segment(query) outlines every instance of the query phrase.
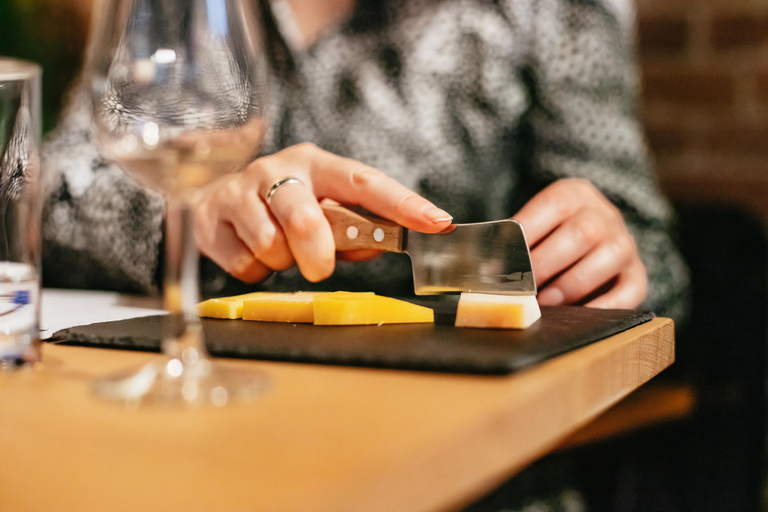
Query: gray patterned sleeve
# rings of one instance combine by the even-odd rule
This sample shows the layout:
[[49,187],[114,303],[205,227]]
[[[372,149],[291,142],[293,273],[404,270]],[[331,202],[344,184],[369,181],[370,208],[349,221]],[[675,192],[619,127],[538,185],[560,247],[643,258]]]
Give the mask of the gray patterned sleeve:
[[531,138],[530,177],[541,186],[560,178],[573,177],[589,180],[620,209],[630,230],[634,236],[649,277],[650,288],[644,307],[677,319],[682,318],[686,309],[687,269],[669,234],[673,223],[673,211],[658,189],[636,110],[637,90],[632,46],[625,29],[606,0],[539,0],[533,2],[530,73],[535,97],[529,119]]
[[101,157],[90,137],[90,120],[86,90],[82,85],[74,88],[67,107],[57,127],[47,138],[43,147],[42,161],[45,178],[44,184],[43,249],[44,283],[48,286],[109,289],[127,292],[156,293],[159,289],[157,277],[160,264],[160,243],[162,239],[163,197],[140,188],[117,166]]

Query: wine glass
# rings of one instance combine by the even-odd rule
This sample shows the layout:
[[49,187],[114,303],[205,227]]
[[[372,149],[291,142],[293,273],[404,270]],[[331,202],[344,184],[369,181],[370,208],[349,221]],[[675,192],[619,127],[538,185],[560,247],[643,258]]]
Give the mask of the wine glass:
[[88,58],[88,77],[91,88],[93,136],[103,153],[144,184],[163,192],[167,198],[163,295],[169,315],[161,345],[165,360],[135,370],[98,379],[93,390],[101,397],[128,403],[195,404],[223,405],[233,399],[253,397],[265,389],[269,380],[259,372],[232,368],[208,358],[196,306],[199,300],[198,254],[194,240],[192,206],[201,188],[222,174],[238,170],[254,158],[265,131],[267,72],[261,37],[250,0],[102,0],[97,9]]

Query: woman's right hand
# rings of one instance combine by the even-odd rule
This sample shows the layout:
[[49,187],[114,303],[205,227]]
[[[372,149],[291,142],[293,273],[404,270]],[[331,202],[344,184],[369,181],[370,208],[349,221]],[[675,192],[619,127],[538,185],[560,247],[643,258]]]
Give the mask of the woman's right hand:
[[[242,172],[222,177],[206,189],[195,207],[195,237],[200,251],[236,278],[251,283],[265,279],[274,271],[282,271],[296,264],[308,281],[317,282],[333,274],[336,258],[334,241],[331,229],[319,205],[320,200],[327,198],[346,204],[357,205],[410,229],[428,233],[440,232],[451,224],[452,217],[425,199],[379,171],[354,160],[340,157],[322,150],[311,144],[302,144],[256,160]],[[292,183],[281,186],[274,192],[269,205],[264,198],[273,184],[286,177],[298,178],[303,184]],[[372,254],[348,254],[348,259],[361,259]]]

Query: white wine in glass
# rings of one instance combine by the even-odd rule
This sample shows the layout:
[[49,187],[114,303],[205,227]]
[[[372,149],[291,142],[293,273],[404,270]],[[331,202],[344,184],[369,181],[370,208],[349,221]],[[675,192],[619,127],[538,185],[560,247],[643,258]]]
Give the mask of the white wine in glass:
[[207,354],[196,306],[199,301],[198,253],[193,236],[192,205],[199,190],[222,174],[239,170],[254,158],[264,135],[267,104],[267,71],[263,43],[251,0],[101,0],[97,5],[88,58],[88,77],[91,89],[93,136],[106,157],[116,162],[139,181],[164,193],[167,199],[165,240],[164,299],[169,315],[162,341],[163,361],[97,380],[94,390],[100,397],[132,404],[211,404],[220,406],[236,399],[251,399],[268,387],[268,380],[262,373],[212,361]]

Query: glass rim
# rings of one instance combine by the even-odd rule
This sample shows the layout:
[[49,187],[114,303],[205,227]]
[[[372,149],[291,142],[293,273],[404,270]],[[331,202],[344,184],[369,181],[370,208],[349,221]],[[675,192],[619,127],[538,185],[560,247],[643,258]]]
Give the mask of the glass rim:
[[0,57],[0,80],[6,81],[13,80],[25,80],[37,77],[41,74],[41,68],[39,65],[29,61],[19,59],[4,57]]

